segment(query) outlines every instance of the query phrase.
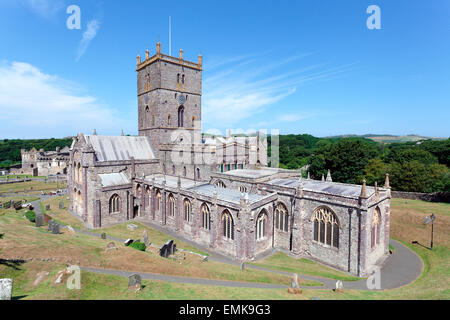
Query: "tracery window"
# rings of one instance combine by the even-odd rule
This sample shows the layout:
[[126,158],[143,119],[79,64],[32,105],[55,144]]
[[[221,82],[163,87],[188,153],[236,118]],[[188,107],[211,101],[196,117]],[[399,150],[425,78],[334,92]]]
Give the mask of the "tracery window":
[[184,107],[182,106],[180,106],[178,110],[178,127],[183,127],[184,125]]
[[110,198],[109,205],[109,213],[118,213],[120,211],[119,207],[119,203],[120,199],[118,195],[116,194],[115,194]]
[[371,248],[373,248],[380,243],[380,229],[381,215],[380,208],[376,207],[373,214],[371,230]]
[[259,215],[256,224],[256,239],[258,240],[264,238],[266,235],[266,231],[267,221],[268,219],[265,210],[263,210]]
[[156,211],[159,211],[161,207],[161,194],[159,190],[156,192],[156,196],[155,207]]
[[188,222],[192,221],[191,220],[191,209],[192,211],[191,202],[187,199],[185,199],[184,202],[184,220]]
[[239,188],[239,191],[243,193],[246,193],[247,191],[247,190],[246,186],[241,185]]
[[219,179],[216,183],[216,186],[223,188],[226,188],[226,186],[224,182],[220,180]]
[[234,224],[233,219],[231,215],[228,210],[225,210],[222,216],[223,236],[229,239],[234,240]]
[[278,203],[275,210],[275,228],[279,230],[286,231],[288,231],[289,223],[288,215],[288,211],[284,204],[280,203]]
[[204,203],[201,208],[202,218],[202,228],[207,229],[205,230],[210,230],[210,211],[207,205]]
[[172,194],[170,194],[169,197],[169,215],[173,217],[175,216],[175,200]]
[[311,220],[314,224],[314,240],[321,243],[338,248],[339,246],[339,223],[337,218],[335,214],[329,208],[325,207],[320,207],[315,210]]

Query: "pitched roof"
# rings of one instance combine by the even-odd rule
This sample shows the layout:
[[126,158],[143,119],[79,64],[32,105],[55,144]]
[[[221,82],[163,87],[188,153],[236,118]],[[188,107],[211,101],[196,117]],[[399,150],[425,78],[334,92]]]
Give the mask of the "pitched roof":
[[126,175],[122,172],[120,173],[99,174],[101,181],[103,187],[117,186],[127,184],[131,183],[130,182],[130,181]]
[[156,158],[155,153],[151,145],[149,138],[144,136],[110,136],[84,135],[87,144],[92,146],[95,152],[98,162],[107,161],[111,161],[130,160],[132,156],[136,160],[148,160]]

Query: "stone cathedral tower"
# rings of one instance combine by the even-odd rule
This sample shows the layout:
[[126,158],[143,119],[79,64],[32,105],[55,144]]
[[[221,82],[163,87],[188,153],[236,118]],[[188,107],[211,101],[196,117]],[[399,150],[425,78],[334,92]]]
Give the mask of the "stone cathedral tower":
[[171,144],[174,131],[181,128],[193,134],[197,133],[201,134],[201,106],[202,84],[202,56],[198,55],[198,64],[183,59],[183,50],[180,50],[179,57],[173,57],[161,53],[161,45],[158,41],[156,48],[156,54],[150,57],[148,49],[146,53],[145,60],[141,62],[141,57],[137,56],[137,84],[138,106],[138,130],[140,136],[148,136],[158,156],[161,152],[161,145]]

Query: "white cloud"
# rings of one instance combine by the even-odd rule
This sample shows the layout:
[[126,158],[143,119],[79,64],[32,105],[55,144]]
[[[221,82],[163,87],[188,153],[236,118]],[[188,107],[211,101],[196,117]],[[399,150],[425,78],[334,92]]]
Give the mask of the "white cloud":
[[[97,98],[92,96],[78,93],[80,89],[79,85],[52,75],[46,74],[34,66],[22,62],[0,63],[0,123],[0,138],[14,137],[21,138],[52,137],[60,137],[70,135],[75,135],[79,132],[91,133],[95,127],[100,134],[112,134],[119,135],[122,128],[129,131],[135,127],[135,122],[117,114],[111,109],[99,102]],[[121,129],[116,127],[118,123],[122,125]]]
[[96,37],[97,33],[100,28],[100,23],[98,20],[94,19],[94,20],[89,21],[87,25],[87,30],[84,32],[78,48],[78,54],[76,59],[77,61],[83,56],[87,49],[91,41]]
[[[267,63],[254,55],[243,56],[213,63],[213,69],[205,65],[203,105],[203,119],[207,126],[219,126],[222,130],[225,126],[229,128],[243,120],[265,111],[270,106],[295,93],[298,87],[312,81],[321,81],[330,79],[348,71],[351,65],[345,65],[326,69],[323,64],[308,65],[299,63],[299,60],[312,54],[309,53],[285,58],[280,58],[276,61]],[[264,123],[285,122],[291,122],[303,119],[311,115],[297,113],[282,115],[269,119]],[[276,70],[285,70],[279,72]]]

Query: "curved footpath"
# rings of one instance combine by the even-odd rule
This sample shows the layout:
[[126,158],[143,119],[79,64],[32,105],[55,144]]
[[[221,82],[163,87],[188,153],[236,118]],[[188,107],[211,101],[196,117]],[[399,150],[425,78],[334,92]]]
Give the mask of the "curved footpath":
[[[398,288],[411,283],[417,279],[421,274],[423,270],[423,263],[419,256],[410,249],[399,242],[391,239],[390,244],[395,248],[395,253],[388,257],[381,269],[381,290]],[[199,278],[181,277],[162,274],[136,272],[130,271],[99,269],[101,268],[79,267],[83,270],[96,273],[107,274],[127,277],[133,274],[138,274],[144,279],[193,284],[220,286],[250,288],[286,288],[286,285],[282,285],[263,283],[230,281]],[[136,220],[141,223],[166,234],[173,238],[189,244],[209,254],[208,259],[217,262],[239,266],[240,262],[210,250],[210,248],[200,245],[188,239],[182,237],[171,229],[137,218]],[[336,280],[328,278],[298,274],[301,279],[317,281],[323,283],[323,286],[301,286],[301,288],[310,289],[334,289],[336,284]],[[366,279],[355,281],[343,281],[343,289],[369,290]],[[276,270],[266,268],[255,265],[245,264],[245,268],[270,272],[289,276],[293,273]],[[80,230],[74,228],[75,232],[95,237],[101,238],[101,234]],[[107,239],[115,241],[124,242],[125,240],[107,235]],[[32,203],[36,211],[40,212],[39,200]],[[258,257],[259,260],[269,255]],[[272,254],[277,251],[274,250],[268,254]]]

